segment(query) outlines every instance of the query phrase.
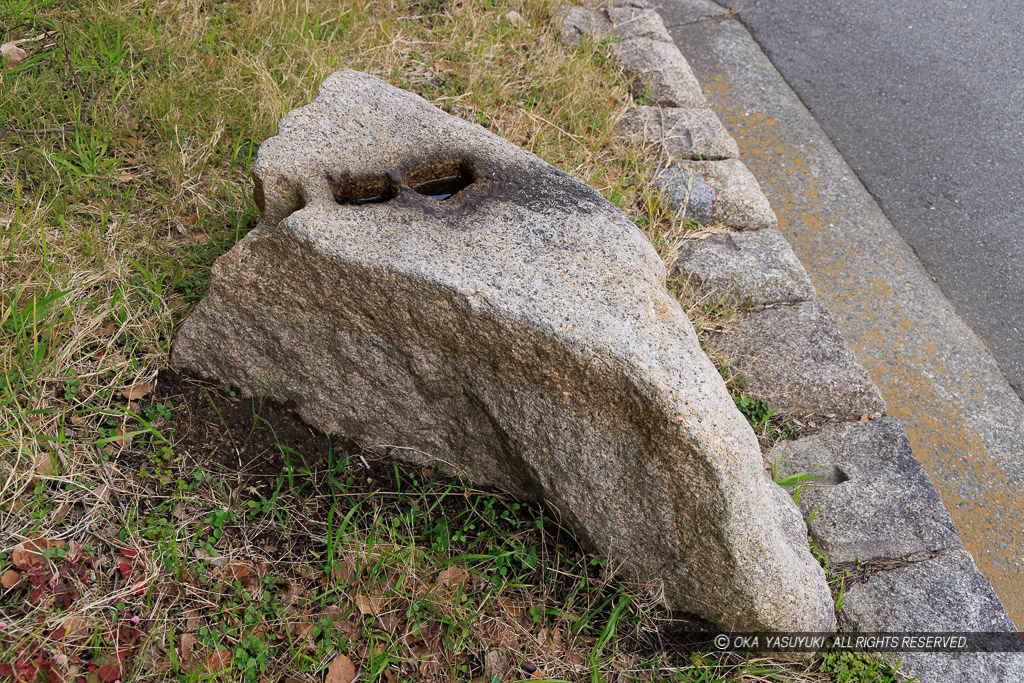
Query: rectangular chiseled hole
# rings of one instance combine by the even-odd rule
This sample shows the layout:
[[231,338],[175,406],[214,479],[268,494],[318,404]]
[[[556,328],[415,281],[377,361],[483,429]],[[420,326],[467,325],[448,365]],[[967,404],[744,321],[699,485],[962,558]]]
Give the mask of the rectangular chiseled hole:
[[386,176],[354,179],[348,176],[327,175],[327,179],[334,197],[339,204],[346,205],[359,205],[385,202],[399,195],[399,188],[392,178]]
[[444,201],[450,199],[476,180],[469,164],[456,160],[451,161],[435,162],[425,164],[406,175],[406,182],[411,189],[422,195],[428,196],[438,201]]

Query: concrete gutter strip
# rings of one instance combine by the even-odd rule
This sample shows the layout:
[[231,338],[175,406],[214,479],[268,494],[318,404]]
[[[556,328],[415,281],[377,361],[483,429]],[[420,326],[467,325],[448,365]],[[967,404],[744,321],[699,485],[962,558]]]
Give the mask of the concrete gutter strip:
[[[628,0],[614,6],[564,7],[555,12],[565,42],[578,45],[583,35],[613,40],[612,49],[643,105],[623,117],[623,135],[640,135],[660,157],[654,180],[679,215],[716,226],[684,241],[671,274],[688,279],[700,296],[754,305],[708,341],[710,351],[748,379],[748,393],[764,398],[797,426],[800,438],[778,444],[768,456],[792,472],[805,471],[820,476],[800,497],[811,537],[836,571],[853,571],[841,618],[848,629],[869,632],[1015,632],[1014,623],[966,548],[988,558],[989,529],[1005,529],[1005,521],[979,503],[983,493],[1014,493],[1017,509],[999,511],[1019,521],[1021,509],[1018,430],[1024,423],[1024,412],[987,352],[956,315],[812,119],[788,128],[762,113],[761,104],[784,110],[789,118],[809,117],[747,33],[723,8],[705,0],[674,0],[654,11],[642,0]],[[899,674],[925,681],[1024,680],[1024,655],[1013,653],[905,653]],[[750,119],[792,137],[729,136],[725,129],[747,131]],[[780,220],[753,177],[765,179]],[[965,487],[965,479],[1001,479]],[[676,45],[692,53],[693,70]],[[754,174],[736,157],[745,151]],[[724,128],[712,109],[725,115]],[[694,71],[706,83],[701,92]]]

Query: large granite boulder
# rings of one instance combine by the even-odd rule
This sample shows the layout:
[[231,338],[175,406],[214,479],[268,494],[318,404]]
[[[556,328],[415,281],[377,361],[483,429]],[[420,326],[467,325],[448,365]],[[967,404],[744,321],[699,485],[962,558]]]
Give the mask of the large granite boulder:
[[755,435],[739,414],[679,305],[665,288],[666,269],[640,230],[592,188],[474,124],[449,116],[422,99],[361,73],[340,71],[326,79],[313,103],[290,113],[259,151],[254,172],[262,222],[214,265],[209,293],[181,328],[173,345],[173,365],[294,406],[309,424],[417,463],[432,461],[525,498],[544,500],[585,543],[620,561],[637,579],[660,582],[670,605],[730,628],[820,631],[834,627],[833,605],[821,570],[809,552],[804,525],[792,500],[765,475]]

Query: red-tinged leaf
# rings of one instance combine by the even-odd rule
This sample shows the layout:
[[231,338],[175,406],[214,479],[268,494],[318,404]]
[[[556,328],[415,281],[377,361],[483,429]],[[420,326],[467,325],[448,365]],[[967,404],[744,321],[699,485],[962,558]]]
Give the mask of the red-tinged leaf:
[[138,556],[138,551],[131,549],[123,548],[118,551],[120,555],[130,558],[134,558]]
[[59,640],[64,640],[67,634],[67,630],[64,626],[60,626],[53,630],[49,635],[51,639],[61,641]]
[[112,661],[108,661],[97,668],[97,674],[100,680],[106,683],[111,683],[119,679],[121,670],[120,661],[116,658]]
[[118,569],[123,579],[127,579],[131,576],[132,570],[132,565],[121,561],[118,565]]

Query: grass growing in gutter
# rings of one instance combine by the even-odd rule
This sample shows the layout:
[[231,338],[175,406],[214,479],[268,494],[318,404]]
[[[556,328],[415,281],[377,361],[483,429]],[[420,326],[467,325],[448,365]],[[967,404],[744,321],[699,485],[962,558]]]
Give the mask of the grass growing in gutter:
[[[602,49],[563,47],[549,24],[544,2],[420,2],[161,0],[0,0],[0,43],[17,40],[28,56],[19,66],[0,66],[0,478],[0,679],[116,681],[143,680],[344,680],[348,660],[362,680],[832,680],[818,666],[767,660],[748,655],[673,652],[662,615],[647,594],[619,586],[603,560],[581,554],[531,507],[425,473],[364,466],[355,452],[308,435],[281,438],[261,401],[234,403],[231,390],[154,387],[176,325],[205,293],[210,264],[250,229],[257,218],[247,171],[257,149],[286,111],[308,102],[325,75],[338,68],[363,69],[482,125],[592,184],[631,216],[665,256],[686,225],[672,218],[646,184],[650,158],[615,137],[614,120],[629,103],[627,89]],[[252,415],[217,427],[209,408],[223,420],[229,408]],[[253,472],[253,461],[272,456],[276,471]],[[699,327],[700,307],[687,306]],[[505,18],[515,8],[523,22]]]

